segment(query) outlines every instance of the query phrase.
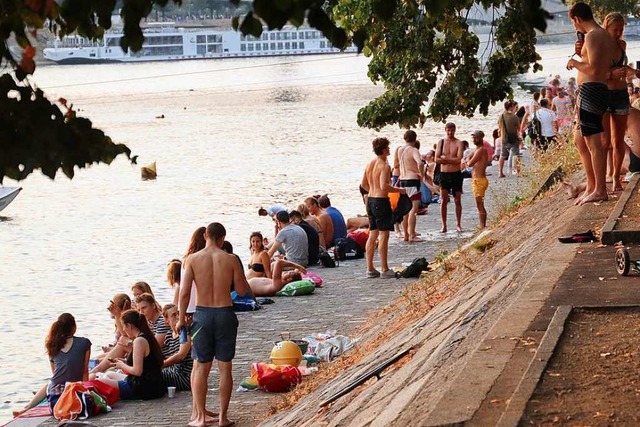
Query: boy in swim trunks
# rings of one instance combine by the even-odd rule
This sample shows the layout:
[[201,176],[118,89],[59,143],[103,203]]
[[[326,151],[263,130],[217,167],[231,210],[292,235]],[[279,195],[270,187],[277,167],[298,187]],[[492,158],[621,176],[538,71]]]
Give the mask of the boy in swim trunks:
[[450,122],[445,125],[446,138],[440,140],[437,146],[435,157],[435,162],[441,165],[441,213],[442,227],[441,232],[447,232],[447,205],[450,192],[454,197],[457,225],[456,230],[462,232],[461,224],[462,208],[461,202],[463,178],[461,170],[461,161],[463,156],[464,148],[462,141],[455,137],[456,125]]
[[235,354],[236,339],[238,322],[234,312],[230,294],[232,282],[238,295],[243,296],[251,292],[239,260],[232,254],[226,252],[221,249],[226,235],[226,229],[220,223],[210,223],[205,232],[206,247],[200,251],[189,255],[184,262],[184,272],[182,276],[179,299],[179,307],[180,319],[176,327],[179,331],[186,323],[185,313],[189,302],[192,283],[196,283],[196,299],[197,305],[191,328],[192,346],[192,354],[194,361],[192,377],[193,409],[190,427],[205,427],[207,422],[212,422],[207,413],[205,406],[207,391],[207,382],[213,359],[217,359],[220,380],[219,389],[220,409],[218,421],[220,427],[234,425],[227,417],[227,413],[233,385],[232,372],[232,360]]
[[421,178],[424,172],[424,168],[420,156],[418,145],[416,132],[412,130],[407,130],[404,135],[405,145],[397,149],[394,158],[394,168],[396,167],[400,170],[399,181],[399,186],[405,189],[412,203],[412,208],[410,212],[405,215],[402,222],[404,233],[404,241],[419,242],[424,240],[419,238],[416,231],[417,213],[420,207],[421,193]]
[[607,200],[606,179],[606,151],[601,142],[603,129],[602,118],[607,108],[609,100],[609,92],[606,82],[610,75],[610,67],[619,59],[614,56],[620,52],[616,43],[602,27],[594,20],[591,8],[583,2],[578,2],[572,6],[569,12],[569,16],[576,30],[581,33],[585,34],[584,43],[580,48],[581,62],[571,58],[567,64],[567,69],[571,70],[575,68],[578,72],[577,80],[579,85],[577,100],[578,115],[580,126],[575,130],[574,140],[584,167],[587,180],[586,189],[583,196],[576,201],[577,204]]
[[484,133],[478,130],[472,133],[473,142],[476,148],[467,163],[472,169],[472,187],[479,215],[480,229],[485,228],[487,215],[484,203],[484,197],[489,184],[486,175],[486,170],[489,160],[488,153],[483,143]]

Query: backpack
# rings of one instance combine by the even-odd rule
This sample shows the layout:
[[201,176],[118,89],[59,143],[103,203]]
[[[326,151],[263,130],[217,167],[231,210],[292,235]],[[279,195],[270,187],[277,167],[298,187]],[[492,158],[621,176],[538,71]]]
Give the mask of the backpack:
[[63,392],[60,396],[53,410],[53,416],[58,420],[66,420],[87,419],[93,411],[93,402],[87,389],[81,382],[67,382]]
[[540,135],[541,135],[541,123],[536,114],[536,112],[534,112],[533,118],[527,126],[526,133],[530,138],[535,138]]
[[422,258],[417,258],[413,260],[409,266],[405,268],[405,270],[400,274],[404,278],[417,278],[421,276],[422,271],[426,271],[428,268],[428,263],[424,257],[420,257]]
[[[338,267],[337,266],[336,258],[335,260],[324,248],[320,247],[319,257],[319,261],[323,267],[330,268]],[[335,250],[334,253],[335,255]]]
[[355,241],[349,237],[335,239],[335,245],[334,250],[337,257],[341,261],[349,259],[358,259],[364,257],[364,251],[362,247]]

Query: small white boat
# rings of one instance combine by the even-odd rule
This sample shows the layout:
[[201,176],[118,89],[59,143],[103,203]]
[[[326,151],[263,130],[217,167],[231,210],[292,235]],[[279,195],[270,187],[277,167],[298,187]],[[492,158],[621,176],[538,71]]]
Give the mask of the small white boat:
[[21,187],[0,187],[0,211],[7,207],[15,198],[22,189]]

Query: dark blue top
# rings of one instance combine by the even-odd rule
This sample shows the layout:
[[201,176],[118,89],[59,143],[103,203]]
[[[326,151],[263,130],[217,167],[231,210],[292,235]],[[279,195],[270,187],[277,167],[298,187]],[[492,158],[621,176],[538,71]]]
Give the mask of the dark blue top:
[[347,230],[346,223],[343,216],[340,211],[333,207],[330,207],[325,210],[330,217],[332,221],[334,230],[332,242],[334,242],[339,238],[345,238],[347,235]]

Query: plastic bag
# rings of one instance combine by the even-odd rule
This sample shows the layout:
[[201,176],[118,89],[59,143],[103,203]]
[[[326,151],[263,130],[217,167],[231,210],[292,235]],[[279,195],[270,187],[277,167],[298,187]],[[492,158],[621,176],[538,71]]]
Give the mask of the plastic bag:
[[252,376],[256,374],[259,386],[266,392],[287,392],[295,388],[298,384],[302,382],[302,375],[299,369],[295,367],[286,365],[277,365],[262,363],[254,363],[251,368],[252,372]]

